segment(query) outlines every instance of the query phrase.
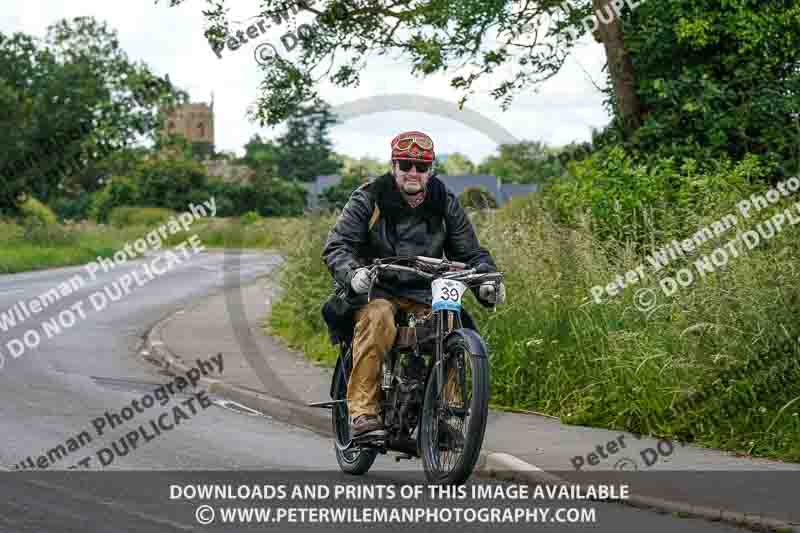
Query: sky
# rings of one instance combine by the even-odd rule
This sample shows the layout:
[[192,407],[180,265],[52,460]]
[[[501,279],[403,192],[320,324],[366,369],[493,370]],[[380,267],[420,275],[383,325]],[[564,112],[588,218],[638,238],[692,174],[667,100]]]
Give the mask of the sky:
[[[226,48],[217,57],[204,36],[206,21],[201,11],[207,4],[201,0],[189,0],[176,7],[168,7],[168,0],[137,2],[94,0],[67,2],[60,0],[26,0],[6,5],[0,15],[0,31],[5,33],[22,32],[42,38],[48,26],[63,18],[90,16],[106,21],[118,34],[121,46],[131,60],[145,63],[158,75],[168,74],[173,83],[188,92],[193,102],[209,102],[214,94],[216,149],[243,154],[243,146],[256,132],[265,138],[276,138],[283,130],[282,126],[262,127],[248,118],[247,113],[258,97],[263,76],[255,57],[257,50],[266,50],[266,43],[272,44],[280,54],[288,54],[280,40],[291,28],[287,26],[271,28],[234,51]],[[490,81],[480,83],[478,93],[470,97],[465,107],[480,116],[483,121],[501,126],[516,140],[538,140],[554,146],[591,139],[591,127],[600,128],[609,123],[609,116],[602,104],[603,96],[596,86],[605,86],[603,47],[586,36],[572,52],[565,65],[556,77],[517,96],[506,111],[488,93]],[[390,141],[400,131],[423,130],[434,139],[437,154],[461,152],[477,163],[497,152],[499,139],[486,133],[486,128],[462,123],[461,115],[453,111],[446,116],[409,109],[354,115],[331,129],[334,151],[353,157],[371,157],[387,161]],[[362,73],[360,87],[341,88],[328,84],[322,85],[320,93],[333,107],[349,105],[356,108],[368,98],[396,94],[416,95],[437,100],[429,109],[447,109],[458,102],[461,93],[448,86],[453,73],[417,78],[410,75],[410,63],[402,59],[375,56]],[[244,23],[239,29],[246,30],[261,3],[257,0],[238,0],[231,3],[230,20]]]

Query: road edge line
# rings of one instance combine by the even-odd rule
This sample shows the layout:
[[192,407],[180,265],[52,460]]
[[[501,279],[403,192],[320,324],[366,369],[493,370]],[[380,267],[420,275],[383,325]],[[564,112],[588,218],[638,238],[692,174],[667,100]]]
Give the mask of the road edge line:
[[[727,510],[635,494],[631,494],[627,499],[593,500],[621,504],[643,509],[684,515],[688,517],[705,519],[709,521],[722,522],[741,527],[746,527],[755,531],[763,531],[765,527],[775,531],[787,531],[800,532],[800,523],[791,522],[767,516]],[[537,466],[522,460],[510,454],[487,451],[482,453],[481,470],[482,477],[489,477],[506,481],[523,481],[531,485],[546,484],[581,485],[546,472]]]
[[[198,380],[209,394],[215,394],[243,405],[282,422],[309,430],[328,438],[334,436],[329,416],[321,416],[318,409],[303,405],[227,383],[222,379],[202,377]],[[162,364],[161,370],[173,375],[186,374],[192,367],[186,364],[171,351],[161,335],[164,326],[179,314],[181,308],[167,315],[153,325],[145,334],[143,348],[147,350],[149,358],[157,360]]]

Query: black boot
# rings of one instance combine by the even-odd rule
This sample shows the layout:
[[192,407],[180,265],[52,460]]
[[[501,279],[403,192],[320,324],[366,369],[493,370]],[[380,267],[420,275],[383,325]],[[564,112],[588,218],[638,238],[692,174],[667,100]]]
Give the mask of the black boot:
[[371,437],[382,437],[386,435],[386,432],[381,421],[377,416],[371,415],[362,415],[353,420],[351,427],[351,434],[353,439],[370,436]]

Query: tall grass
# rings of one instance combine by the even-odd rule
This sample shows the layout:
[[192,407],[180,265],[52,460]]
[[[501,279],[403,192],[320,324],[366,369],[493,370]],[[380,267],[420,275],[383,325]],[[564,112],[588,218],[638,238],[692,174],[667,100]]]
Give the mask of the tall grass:
[[[800,366],[797,347],[800,288],[800,271],[796,270],[800,228],[788,228],[751,252],[738,245],[741,255],[716,272],[667,297],[660,290],[655,276],[598,305],[591,297],[591,287],[610,283],[615,277],[639,266],[645,260],[632,253],[633,243],[596,241],[585,225],[558,226],[533,196],[478,222],[479,234],[508,275],[509,303],[494,314],[479,311],[493,350],[493,396],[503,403],[548,412],[569,422],[698,440],[708,445],[800,461],[800,404]],[[637,290],[651,289],[657,297],[657,304],[644,310],[637,306]],[[700,402],[685,403],[686,395],[711,388],[715,391]],[[707,254],[736,235],[732,232],[703,247],[701,254]],[[690,262],[676,262],[670,273]]]
[[174,210],[164,208],[144,207],[117,207],[112,209],[108,217],[109,223],[117,227],[144,226],[156,226],[165,221],[171,216],[176,214]]
[[[214,219],[202,218],[195,221],[188,231],[181,231],[171,235],[167,240],[167,245],[177,245],[193,235],[197,235],[199,239],[206,248],[256,248],[260,249],[273,248],[282,248],[285,243],[292,239],[290,227],[291,219],[274,217],[276,218],[266,218],[255,224],[242,224],[239,219]],[[141,228],[145,232],[152,229]]]
[[332,279],[322,259],[321,254],[326,237],[335,220],[334,216],[315,216],[299,219],[294,219],[287,223],[288,234],[292,235],[292,239],[284,242],[282,248],[288,259],[276,279],[281,288],[281,299],[273,303],[267,326],[270,331],[280,336],[292,347],[301,350],[308,356],[317,361],[330,365],[335,363],[337,352],[329,341],[327,329],[321,314],[322,305],[332,292]]
[[[103,226],[87,223],[79,225],[63,226],[55,224],[24,227],[10,220],[0,222],[0,274],[84,264],[102,257],[110,257],[128,243],[132,243],[158,228],[159,224],[141,224],[123,227]],[[243,225],[238,220],[201,218],[194,221],[188,230],[169,234],[163,246],[175,246],[196,234],[205,248],[279,248],[295,238],[292,227],[285,219],[274,218],[264,219],[255,224]]]
[[[517,200],[495,212],[472,215],[482,244],[489,248],[506,277],[508,303],[490,312],[469,299],[467,304],[491,350],[493,403],[552,414],[567,422],[680,438],[715,447],[800,462],[800,361],[797,340],[800,329],[800,271],[798,264],[800,228],[789,227],[758,247],[730,260],[726,266],[668,297],[661,293],[656,275],[625,289],[622,293],[598,305],[592,300],[591,287],[608,283],[644,262],[631,242],[600,241],[593,236],[586,221],[569,226],[557,224],[535,195]],[[328,343],[320,309],[331,290],[331,280],[319,254],[334,217],[303,221],[282,276],[284,295],[273,307],[270,328],[316,359],[332,361],[336,355]],[[643,311],[636,307],[637,289],[654,289],[658,299],[656,305]],[[705,255],[736,235],[733,230],[701,249]],[[668,273],[689,263],[686,259],[667,268]],[[686,231],[687,237],[699,229],[693,226]],[[763,212],[759,221],[772,213]]]
[[0,222],[0,274],[5,274],[82,264],[95,260],[98,256],[109,257],[124,244],[124,240],[118,231],[95,227],[79,229],[70,229],[57,225],[41,226],[24,228],[12,222]]

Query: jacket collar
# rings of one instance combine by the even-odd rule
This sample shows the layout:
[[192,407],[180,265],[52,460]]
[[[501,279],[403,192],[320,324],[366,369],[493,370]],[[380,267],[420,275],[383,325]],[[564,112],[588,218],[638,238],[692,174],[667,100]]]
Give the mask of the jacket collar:
[[407,202],[398,188],[394,176],[389,172],[377,178],[373,183],[376,201],[382,213],[394,218],[403,218],[414,213],[422,213],[425,217],[436,216],[443,216],[446,210],[447,192],[445,185],[435,174],[430,178],[427,185],[425,198],[419,206],[412,208]]

